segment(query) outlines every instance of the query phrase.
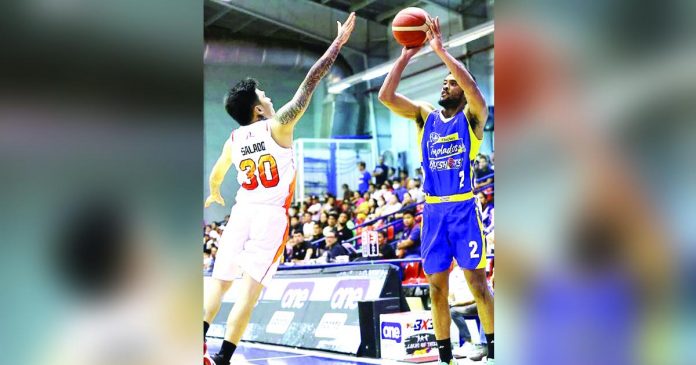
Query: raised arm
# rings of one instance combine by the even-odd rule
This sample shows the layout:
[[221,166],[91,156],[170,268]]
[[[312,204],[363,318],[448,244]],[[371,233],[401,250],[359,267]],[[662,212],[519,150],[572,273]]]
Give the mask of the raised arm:
[[398,115],[415,121],[419,129],[421,129],[427,116],[434,108],[428,103],[418,101],[414,101],[401,94],[396,92],[398,86],[403,72],[409,61],[422,47],[410,48],[404,47],[400,56],[395,63],[386,78],[379,92],[378,97],[381,103],[393,112]]
[[210,194],[207,198],[204,205],[207,209],[214,201],[224,207],[225,203],[220,193],[220,188],[225,176],[232,164],[232,160],[231,139],[228,138],[223,147],[223,151],[216,162],[211,172],[209,180]]
[[274,137],[280,144],[287,147],[292,144],[292,135],[294,127],[305,111],[308,105],[312,95],[322,78],[326,75],[336,59],[342,46],[348,41],[355,24],[355,13],[351,13],[344,24],[338,22],[338,31],[337,36],[325,53],[322,56],[311,68],[292,99],[292,100],[279,109],[275,115],[272,122],[272,130]]
[[483,128],[488,116],[488,111],[486,102],[476,82],[463,64],[450,54],[444,48],[442,44],[439,18],[436,18],[429,23],[430,30],[428,33],[428,38],[433,51],[442,59],[464,93],[467,103],[465,112],[476,119],[476,123],[473,127],[476,135],[479,139],[483,139]]

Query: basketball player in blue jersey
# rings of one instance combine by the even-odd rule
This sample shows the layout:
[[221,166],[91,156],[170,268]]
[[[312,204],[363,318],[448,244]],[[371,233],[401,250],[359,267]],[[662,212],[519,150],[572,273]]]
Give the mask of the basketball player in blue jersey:
[[483,128],[488,116],[486,103],[474,79],[464,66],[444,49],[442,44],[439,19],[430,19],[428,39],[433,50],[442,60],[450,72],[444,79],[439,102],[443,109],[437,109],[425,102],[412,100],[396,92],[403,71],[411,58],[418,52],[420,48],[403,49],[400,57],[393,66],[379,92],[379,99],[385,106],[398,115],[415,121],[417,126],[424,174],[424,189],[426,200],[423,215],[421,252],[425,271],[429,280],[433,320],[441,364],[457,364],[453,358],[450,337],[451,318],[448,304],[449,284],[449,269],[454,257],[462,268],[477,305],[488,343],[488,364],[494,364],[494,335],[493,296],[487,284],[485,270],[487,261],[485,243],[482,226],[473,191],[473,165],[483,137]]

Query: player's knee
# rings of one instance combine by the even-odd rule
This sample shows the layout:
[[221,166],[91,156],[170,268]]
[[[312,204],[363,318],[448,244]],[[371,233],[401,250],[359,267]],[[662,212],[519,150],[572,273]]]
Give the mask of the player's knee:
[[485,279],[483,280],[477,280],[472,282],[470,286],[471,292],[474,297],[478,299],[480,299],[484,298],[486,294],[489,290],[486,282]]
[[448,294],[448,289],[440,285],[431,283],[430,286],[430,296],[432,301],[436,301],[447,300]]

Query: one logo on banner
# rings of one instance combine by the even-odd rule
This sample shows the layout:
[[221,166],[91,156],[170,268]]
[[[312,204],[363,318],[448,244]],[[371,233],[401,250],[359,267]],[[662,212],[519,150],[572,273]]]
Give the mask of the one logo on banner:
[[284,334],[288,329],[294,318],[295,313],[288,311],[275,311],[266,327],[266,332],[273,334]]
[[325,313],[322,317],[320,322],[315,331],[315,337],[320,338],[338,338],[345,334],[341,330],[345,324],[348,317],[347,313]]
[[303,308],[309,299],[314,287],[314,282],[293,282],[288,284],[281,298],[281,307],[284,309],[299,309]]
[[381,340],[392,340],[397,343],[401,343],[402,338],[401,332],[402,332],[400,323],[388,322],[383,322],[381,325]]
[[345,280],[342,280],[338,282],[331,297],[330,305],[332,309],[352,310],[356,310],[358,306],[358,302],[364,299],[369,285],[369,280],[365,279],[349,279]]

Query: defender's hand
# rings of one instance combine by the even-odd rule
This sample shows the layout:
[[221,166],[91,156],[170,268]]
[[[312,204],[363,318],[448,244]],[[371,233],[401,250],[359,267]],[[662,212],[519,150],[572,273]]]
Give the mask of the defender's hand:
[[338,20],[337,22],[338,30],[336,38],[336,41],[338,41],[339,46],[343,46],[348,40],[354,28],[355,24],[355,17],[356,17],[353,11],[342,25]]
[[439,17],[433,19],[431,18],[428,24],[429,30],[427,33],[427,38],[432,48],[436,53],[445,50],[442,43],[440,26]]
[[207,208],[213,203],[217,203],[221,205],[221,206],[225,206],[225,203],[223,198],[218,194],[211,194],[206,200],[204,205],[206,209]]

